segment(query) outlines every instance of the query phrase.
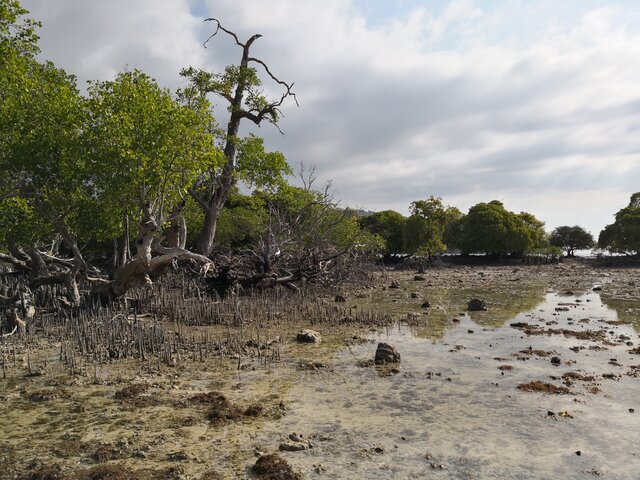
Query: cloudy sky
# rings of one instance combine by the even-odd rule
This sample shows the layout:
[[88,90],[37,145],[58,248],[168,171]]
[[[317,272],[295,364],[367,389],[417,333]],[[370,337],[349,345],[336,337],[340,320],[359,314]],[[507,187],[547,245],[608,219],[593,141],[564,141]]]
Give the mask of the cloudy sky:
[[[233,0],[22,0],[23,5],[45,25],[41,32],[42,56],[77,75],[81,84],[90,79],[109,79],[125,68],[140,68],[171,89],[184,85],[178,70],[188,65],[216,70],[239,59],[239,51],[228,38],[218,37],[205,48],[201,44],[211,32],[211,24],[202,22],[203,17],[217,17],[244,40],[256,32],[264,35],[254,45],[253,54],[267,62],[273,72],[285,80],[294,82],[300,105],[286,104],[281,125],[284,136],[266,124],[258,130],[270,149],[282,151],[291,164],[315,165],[319,181],[332,180],[342,204],[372,210],[394,209],[406,214],[411,201],[437,195],[464,211],[477,202],[500,199],[509,210],[531,212],[547,223],[548,231],[559,225],[581,224],[596,236],[640,185],[640,3],[634,0]],[[220,107],[215,117],[226,124],[226,111]],[[278,93],[277,85],[266,84],[267,92]]]

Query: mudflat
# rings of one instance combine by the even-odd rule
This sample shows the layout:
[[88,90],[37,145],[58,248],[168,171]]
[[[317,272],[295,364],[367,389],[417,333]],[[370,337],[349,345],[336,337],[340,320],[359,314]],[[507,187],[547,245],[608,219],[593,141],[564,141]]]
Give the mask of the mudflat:
[[[70,327],[74,322],[44,321],[24,338],[8,337],[1,342],[4,381],[0,383],[0,478],[66,479],[169,478],[201,479],[238,478],[342,478],[579,479],[588,478],[635,479],[640,468],[640,269],[602,266],[578,260],[552,265],[446,266],[425,271],[379,269],[340,289],[248,295],[220,300],[183,288],[178,295],[158,294],[143,312],[103,312],[98,319],[85,318],[86,327]],[[374,365],[378,344],[385,343],[400,355],[390,363]],[[322,341],[298,342],[301,330],[313,330]]]

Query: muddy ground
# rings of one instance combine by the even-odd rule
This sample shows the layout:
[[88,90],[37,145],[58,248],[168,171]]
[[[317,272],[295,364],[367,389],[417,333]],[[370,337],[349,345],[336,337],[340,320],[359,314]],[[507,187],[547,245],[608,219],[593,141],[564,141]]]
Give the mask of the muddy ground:
[[[4,380],[0,383],[0,479],[241,478],[501,478],[505,479],[586,478],[636,479],[640,466],[640,269],[595,267],[578,260],[557,265],[448,267],[429,270],[417,277],[414,271],[379,270],[365,282],[324,293],[312,301],[339,307],[333,318],[316,318],[310,314],[285,319],[264,303],[265,321],[174,327],[185,338],[193,331],[219,337],[242,337],[243,349],[217,356],[187,352],[162,361],[154,356],[98,361],[78,355],[71,372],[52,331],[30,338],[28,344],[12,338],[2,342]],[[373,366],[376,345],[382,341],[393,345],[402,356],[400,364]],[[296,333],[307,327],[323,336],[319,344],[296,342]],[[483,300],[487,310],[467,311],[471,298]],[[157,310],[158,321],[173,322]],[[358,317],[357,312],[379,312]]]

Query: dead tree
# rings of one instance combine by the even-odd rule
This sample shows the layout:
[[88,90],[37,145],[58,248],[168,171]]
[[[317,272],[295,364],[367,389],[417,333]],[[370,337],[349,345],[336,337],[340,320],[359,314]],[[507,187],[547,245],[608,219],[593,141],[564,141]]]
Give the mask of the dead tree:
[[[199,266],[203,274],[213,269],[213,263],[208,257],[191,252],[184,248],[184,237],[186,237],[186,229],[182,215],[183,204],[174,208],[169,216],[170,226],[167,233],[163,232],[161,228],[165,220],[161,212],[154,212],[148,202],[143,205],[142,216],[138,226],[138,235],[135,241],[136,252],[134,257],[117,272],[114,279],[99,286],[94,292],[104,303],[124,295],[128,290],[137,285],[144,284],[151,284],[151,276],[160,272],[167,267],[175,260],[187,260]],[[167,245],[162,244],[167,239]]]
[[354,231],[337,240],[338,232],[349,219],[350,211],[339,207],[334,201],[330,182],[326,185],[323,191],[314,191],[312,187],[315,179],[313,169],[308,177],[303,179],[304,188],[300,191],[311,199],[293,212],[274,205],[269,206],[269,219],[261,236],[254,246],[232,255],[216,255],[216,275],[207,279],[210,289],[223,296],[232,291],[271,288],[279,285],[291,290],[298,290],[301,285],[312,282],[334,284],[347,276],[363,253],[357,243],[358,232]]
[[[216,23],[215,32],[205,41],[204,46],[221,31],[229,35],[242,50],[241,60],[237,67],[227,67],[224,74],[215,74],[191,68],[183,70],[182,75],[190,79],[193,85],[204,94],[213,93],[224,99],[229,105],[230,116],[227,126],[224,142],[224,151],[225,163],[219,171],[209,171],[201,177],[191,192],[192,196],[205,213],[204,223],[198,242],[198,250],[200,254],[207,255],[211,252],[217,227],[218,218],[231,191],[237,180],[237,172],[238,134],[241,121],[246,118],[258,126],[264,121],[276,126],[281,113],[280,108],[288,96],[298,102],[292,90],[293,85],[282,81],[272,73],[265,62],[250,55],[252,44],[262,36],[256,33],[245,42],[240,41],[236,33],[223,27],[217,18],[209,18],[204,21]],[[281,86],[285,90],[279,99],[271,101],[267,100],[259,89],[261,83],[257,74],[256,66],[261,67],[269,78]]]

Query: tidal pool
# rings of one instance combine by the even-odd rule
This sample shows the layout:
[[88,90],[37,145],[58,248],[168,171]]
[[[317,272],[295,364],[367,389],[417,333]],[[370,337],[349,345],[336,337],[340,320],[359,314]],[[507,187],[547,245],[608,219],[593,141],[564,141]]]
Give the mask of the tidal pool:
[[[518,314],[501,327],[491,327],[491,308],[479,316],[463,314],[448,320],[439,340],[429,339],[424,327],[410,327],[400,322],[393,327],[371,333],[369,342],[343,349],[330,360],[331,370],[303,373],[292,385],[290,412],[277,423],[267,422],[254,441],[271,451],[293,431],[312,440],[314,449],[285,454],[289,462],[312,478],[317,471],[325,478],[355,479],[426,478],[485,479],[581,479],[593,477],[636,480],[640,474],[640,356],[629,351],[639,345],[639,337],[630,324],[617,324],[617,313],[603,304],[597,292],[569,296],[547,291],[538,305]],[[356,366],[373,358],[378,340],[393,344],[403,356],[397,373],[388,368]],[[519,390],[518,385],[538,380],[569,389],[570,394],[556,395]],[[518,322],[566,333],[530,335],[509,325]],[[590,338],[581,339],[583,332],[601,332]]]

